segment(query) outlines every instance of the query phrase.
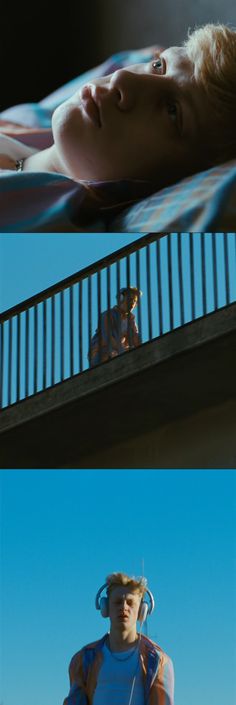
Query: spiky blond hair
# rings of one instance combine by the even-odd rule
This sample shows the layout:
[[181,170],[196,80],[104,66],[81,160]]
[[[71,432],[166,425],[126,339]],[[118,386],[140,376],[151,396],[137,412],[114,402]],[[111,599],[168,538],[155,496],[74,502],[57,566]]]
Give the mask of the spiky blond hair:
[[130,576],[122,572],[115,572],[108,575],[106,579],[107,585],[107,595],[109,596],[113,589],[118,586],[128,586],[132,592],[138,592],[142,598],[146,592],[147,584],[147,580],[143,577],[138,577]]
[[220,23],[214,24],[209,23],[188,33],[188,37],[184,44],[188,56],[194,66],[194,78],[197,85],[203,88],[212,109],[212,135],[208,134],[213,163],[231,159],[236,156],[236,131],[235,126],[236,104],[236,30]]

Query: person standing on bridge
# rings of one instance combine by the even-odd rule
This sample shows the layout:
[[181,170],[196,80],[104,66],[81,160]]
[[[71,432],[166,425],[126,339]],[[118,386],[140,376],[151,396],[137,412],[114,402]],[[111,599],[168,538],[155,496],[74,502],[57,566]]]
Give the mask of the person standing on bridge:
[[115,357],[140,345],[141,341],[134,314],[132,312],[139,302],[142,293],[137,287],[131,286],[120,288],[117,298],[117,304],[112,308],[101,313],[99,325],[91,341],[88,357],[90,362],[91,367]]

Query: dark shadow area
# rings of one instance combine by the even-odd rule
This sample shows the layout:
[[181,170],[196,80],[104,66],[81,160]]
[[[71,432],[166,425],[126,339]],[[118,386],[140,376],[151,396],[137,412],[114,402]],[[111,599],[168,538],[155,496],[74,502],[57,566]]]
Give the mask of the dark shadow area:
[[96,3],[88,3],[72,2],[61,5],[57,3],[48,3],[43,0],[40,5],[30,4],[30,6],[14,3],[14,10],[11,3],[6,3],[2,11],[1,26],[0,58],[1,62],[1,93],[0,110],[25,102],[37,102],[63,84],[95,65],[100,60],[96,35],[97,13]]

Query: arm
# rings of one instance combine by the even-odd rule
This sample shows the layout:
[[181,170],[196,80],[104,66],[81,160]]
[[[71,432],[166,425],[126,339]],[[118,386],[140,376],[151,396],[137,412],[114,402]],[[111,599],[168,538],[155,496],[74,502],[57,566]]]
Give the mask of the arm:
[[73,656],[69,666],[69,672],[70,688],[68,696],[64,699],[63,705],[88,705],[83,676],[82,657],[82,652],[80,651]]
[[150,698],[150,705],[174,705],[174,671],[173,664],[170,658],[164,653],[160,661],[157,675],[153,685],[151,689]]
[[110,352],[116,351],[117,353],[119,349],[119,341],[115,331],[114,322],[114,314],[112,309],[109,311],[105,311],[101,316],[101,345],[106,348],[108,353],[109,347],[109,340],[110,342]]
[[132,340],[132,344],[135,348],[136,347],[141,344],[141,340],[136,321],[134,315],[131,319]]

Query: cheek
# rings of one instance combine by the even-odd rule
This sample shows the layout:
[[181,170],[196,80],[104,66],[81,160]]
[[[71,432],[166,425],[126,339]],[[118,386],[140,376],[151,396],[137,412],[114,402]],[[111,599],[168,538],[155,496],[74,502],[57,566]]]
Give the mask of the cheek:
[[104,128],[98,131],[86,121],[78,105],[69,101],[56,108],[52,118],[52,127],[54,140],[59,158],[65,167],[68,175],[76,180],[89,179],[143,178],[152,178],[158,168],[163,167],[163,154],[165,156],[166,143],[161,124],[157,125],[154,115],[143,111],[138,115],[111,115]]
[[101,134],[99,130],[84,116],[81,108],[72,102],[62,104],[53,114],[52,122],[52,126],[54,141],[59,158],[66,168],[68,175],[76,180],[91,179],[106,179],[112,164],[112,160],[111,153],[112,143],[109,131]]
[[65,103],[57,108],[52,117],[52,128],[54,141],[60,156],[63,160],[65,164],[69,163],[69,164],[77,159],[77,152],[79,151],[83,133],[83,125],[81,113],[77,106],[69,103]]

